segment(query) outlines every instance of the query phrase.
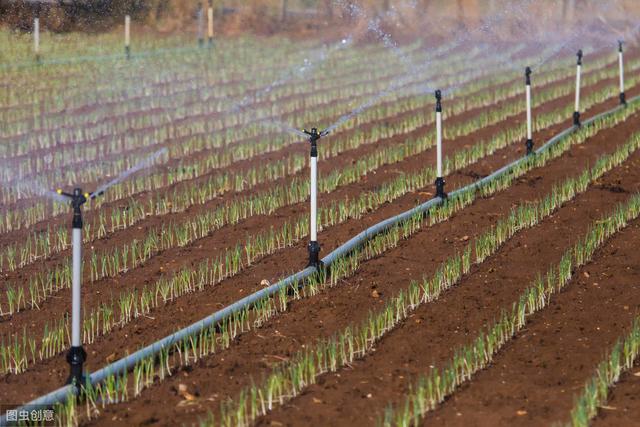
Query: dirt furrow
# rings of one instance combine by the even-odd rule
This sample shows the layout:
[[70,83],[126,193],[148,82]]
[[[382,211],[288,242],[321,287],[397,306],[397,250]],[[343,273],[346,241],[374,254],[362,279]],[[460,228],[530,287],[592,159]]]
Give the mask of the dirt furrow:
[[[244,241],[246,237],[272,226],[277,228],[305,213],[307,209],[307,203],[303,202],[281,208],[271,215],[256,215],[232,226],[226,226],[182,248],[174,248],[161,252],[140,266],[118,276],[100,280],[84,287],[83,298],[86,303],[84,310],[88,313],[105,301],[117,299],[121,292],[135,288],[141,289],[145,285],[152,285],[163,275],[168,275],[188,265],[195,265],[200,261]],[[362,193],[374,190],[383,183],[394,178],[399,174],[421,170],[425,165],[434,163],[436,150],[430,149],[418,155],[412,156],[397,164],[384,165],[358,182],[341,187],[332,193],[320,195],[320,202],[325,206],[334,201],[357,198]],[[60,314],[69,309],[70,292],[62,291],[40,304],[40,309],[20,312],[0,323],[0,334],[6,334],[8,330],[16,330],[27,324],[39,331],[43,331],[45,323],[50,324],[60,318]],[[449,179],[451,188],[471,181],[494,170],[499,166],[522,155],[524,147],[520,144],[514,144],[477,163],[477,167],[465,174]],[[361,220],[352,220],[322,232],[324,254],[362,228]],[[498,123],[447,143],[446,153],[470,147],[480,140],[485,140],[503,128],[504,123]],[[369,225],[387,216],[389,212],[400,212],[409,206],[403,200],[413,203],[430,195],[430,187],[423,193],[412,198],[407,196],[400,198],[400,208],[385,206],[366,216]],[[119,245],[133,237],[143,238],[152,224],[147,224],[119,234],[119,238],[111,238],[95,243],[96,247],[104,248]],[[51,260],[22,269],[7,277],[7,283],[23,282],[37,270],[51,268],[65,252],[54,256]],[[289,261],[280,269],[263,275],[252,283],[258,283],[263,279],[272,280],[303,265],[304,255],[293,259],[301,261],[296,264]],[[537,141],[543,141],[567,125],[559,124],[540,132],[535,135]],[[566,96],[542,105],[537,112],[551,111],[569,100]],[[588,114],[594,114],[615,106],[615,100],[610,100],[591,109]],[[391,138],[389,144],[398,144],[405,140],[406,135]],[[339,231],[349,224],[360,225],[356,228],[350,228],[347,234]],[[510,126],[518,123],[522,118],[513,116],[509,121]],[[89,273],[89,264],[85,262],[85,278]],[[373,147],[361,147],[358,151],[365,152]],[[286,253],[292,249],[284,249],[276,253]],[[235,286],[231,298],[237,298]],[[216,301],[231,301],[222,297]],[[156,222],[167,218],[157,217]],[[640,87],[633,90],[640,92]],[[414,136],[419,136],[418,130]]]
[[[637,220],[597,252],[593,261],[575,272],[574,279],[565,290],[552,299],[548,308],[533,315],[522,334],[504,347],[487,370],[480,372],[456,392],[443,405],[427,416],[424,425],[470,426],[492,426],[496,425],[525,426],[551,425],[555,422],[567,422],[576,397],[582,390],[586,381],[592,376],[598,363],[619,337],[627,334],[640,310],[640,253],[636,248],[640,237],[640,221]],[[617,425],[626,425],[635,418],[626,413]],[[602,409],[603,414],[616,413],[618,409]],[[616,407],[611,401],[607,406]],[[631,188],[623,184],[626,191]]]
[[[305,244],[301,243],[294,247],[265,258],[261,263],[224,282],[222,286],[210,288],[201,293],[188,295],[151,313],[150,317],[139,318],[125,327],[97,340],[94,344],[87,346],[89,357],[88,369],[95,369],[115,357],[119,357],[134,350],[143,344],[148,343],[212,312],[229,302],[249,293],[258,287],[261,280],[265,278],[275,279],[294,269],[299,264],[303,263],[306,256]],[[5,384],[12,394],[31,397],[49,390],[61,383],[65,376],[67,369],[63,354],[55,358],[33,366],[26,372],[17,376],[7,376]],[[325,245],[332,247],[354,233],[380,219],[413,206],[417,198],[424,199],[423,195],[411,194],[400,199],[399,203],[389,204],[363,220],[352,221],[337,227],[331,232],[323,235]],[[452,187],[471,181],[466,170],[450,179]],[[504,162],[503,156],[499,152],[494,158],[493,169]],[[42,380],[42,372],[46,372],[51,380]],[[39,378],[37,383],[28,380],[28,378]],[[598,143],[597,147],[605,147],[608,143]],[[612,140],[608,144],[612,144],[618,141]],[[21,390],[23,387],[30,391]],[[181,323],[175,322],[179,318]]]
[[[627,425],[634,420],[640,420],[640,362],[636,362],[633,368],[621,375],[620,380],[613,387],[607,400],[606,407],[599,408],[598,414],[592,421],[591,425],[594,427],[616,427]],[[632,243],[637,246],[640,236]],[[636,261],[635,267],[640,266],[640,261]],[[633,284],[634,286],[638,283],[637,276]]]
[[[286,425],[298,425],[302,420],[308,424],[320,424],[326,419],[340,420],[339,425],[371,425],[382,413],[387,403],[402,404],[410,382],[421,374],[442,365],[452,357],[455,349],[475,338],[479,330],[487,326],[500,315],[501,310],[509,308],[540,271],[545,272],[549,265],[559,260],[566,249],[588,230],[590,224],[616,203],[628,199],[629,192],[640,191],[640,154],[636,154],[622,166],[607,174],[601,181],[534,228],[523,231],[505,244],[497,254],[473,269],[470,274],[433,304],[424,305],[417,309],[410,318],[382,340],[372,354],[336,374],[324,375],[302,395],[260,420],[259,426],[277,422]],[[403,272],[405,263],[401,257],[382,257],[371,274],[355,276],[361,283],[382,282],[393,280],[400,286],[411,278]],[[553,176],[558,178],[565,175],[575,163],[573,155],[553,164],[560,169],[554,174],[544,172],[544,177],[533,171],[523,183],[536,188],[539,182]],[[403,257],[419,257],[419,248],[430,244],[428,235],[418,246],[419,238],[407,242],[416,246],[408,247],[401,253]],[[613,129],[606,137],[610,140],[623,141],[623,137],[615,135],[621,129]],[[455,229],[450,238],[459,241],[466,230]],[[592,141],[583,148],[590,148],[599,143]],[[375,274],[381,271],[387,272],[382,279]],[[493,209],[484,209],[485,215],[491,215]],[[633,125],[627,122],[626,129],[633,129]]]
[[[200,362],[193,368],[182,370],[178,374],[147,391],[137,400],[106,409],[106,415],[93,423],[114,422],[114,417],[123,423],[143,423],[149,420],[149,413],[144,410],[145,403],[161,397],[171,404],[161,409],[155,408],[154,413],[160,424],[167,424],[178,419],[196,421],[197,416],[205,415],[208,409],[216,410],[219,401],[237,394],[241,388],[250,384],[250,379],[259,379],[267,373],[272,365],[286,359],[302,346],[313,343],[315,339],[331,335],[350,324],[364,319],[368,312],[408,285],[409,281],[430,273],[444,260],[510,210],[513,205],[537,198],[547,193],[559,178],[575,174],[604,152],[613,148],[623,139],[598,136],[581,148],[577,148],[565,157],[552,162],[544,168],[532,171],[510,188],[491,198],[482,200],[454,215],[450,221],[430,227],[381,257],[365,263],[355,277],[311,299],[293,303],[290,309],[262,328],[245,334],[229,350]],[[197,402],[180,403],[183,399],[177,391],[179,384],[186,384],[191,392],[198,396]],[[575,216],[575,212],[569,207],[569,217]],[[320,423],[319,419],[308,419],[310,423]],[[584,203],[590,209],[594,209],[593,203]],[[222,378],[232,378],[222,384]],[[567,168],[568,157],[573,161]],[[534,229],[529,234],[540,232]]]

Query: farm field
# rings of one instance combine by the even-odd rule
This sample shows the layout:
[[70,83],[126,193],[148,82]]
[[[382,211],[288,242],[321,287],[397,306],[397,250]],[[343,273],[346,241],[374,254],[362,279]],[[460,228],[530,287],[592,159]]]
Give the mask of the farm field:
[[[53,408],[56,425],[136,426],[477,425],[632,425],[638,417],[640,326],[640,56],[636,27],[620,36],[603,30],[539,35],[533,40],[503,38],[498,30],[521,12],[514,5],[476,29],[466,27],[448,40],[421,38],[399,44],[373,20],[361,29],[320,38],[221,36],[199,47],[189,35],[161,36],[135,29],[131,48],[124,52],[121,31],[86,35],[45,33],[36,59],[31,35],[0,29],[0,404],[5,425],[11,410]],[[79,353],[83,351],[79,381],[66,387]],[[317,239],[323,264],[314,264],[311,251]],[[527,153],[528,125],[531,129],[532,153]],[[438,192],[443,178],[446,197]]]

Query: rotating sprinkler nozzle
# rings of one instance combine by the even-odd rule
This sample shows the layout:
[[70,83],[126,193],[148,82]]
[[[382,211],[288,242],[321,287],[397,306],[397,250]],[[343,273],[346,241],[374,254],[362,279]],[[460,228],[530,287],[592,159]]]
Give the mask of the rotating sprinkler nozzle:
[[317,128],[312,128],[309,132],[305,129],[302,131],[309,137],[310,147],[310,241],[308,246],[309,258],[308,266],[317,268],[323,266],[319,258],[320,246],[317,240],[317,160],[318,154],[317,143],[320,138],[329,133],[325,131],[318,132]]
[[81,207],[85,203],[93,196],[89,193],[83,193],[80,188],[75,188],[72,193],[67,193],[57,189],[57,194],[66,197],[73,210],[72,229],[72,320],[71,347],[67,354],[66,359],[70,367],[70,374],[67,381],[68,384],[74,384],[78,387],[84,384],[83,365],[86,360],[86,353],[82,346],[81,337],[81,288],[82,266],[82,232],[83,224]]
[[574,126],[581,126],[580,117],[580,90],[581,72],[583,53],[581,49],[577,53],[577,61],[576,82],[575,103],[575,107],[573,117],[573,122]]
[[525,70],[525,81],[526,103],[527,127],[526,153],[528,155],[532,153],[534,144],[532,137],[532,124],[531,101],[531,76],[532,72],[531,68],[527,66]]
[[626,101],[625,89],[624,80],[624,72],[623,49],[623,41],[619,39],[618,44],[619,70],[620,86],[620,95],[619,93],[620,104],[626,106],[627,102]]
[[441,102],[442,96],[440,90],[435,90],[436,106],[436,132],[437,154],[437,177],[435,182],[436,190],[436,197],[444,199],[448,196],[444,190],[445,180],[443,179],[442,166],[442,107]]

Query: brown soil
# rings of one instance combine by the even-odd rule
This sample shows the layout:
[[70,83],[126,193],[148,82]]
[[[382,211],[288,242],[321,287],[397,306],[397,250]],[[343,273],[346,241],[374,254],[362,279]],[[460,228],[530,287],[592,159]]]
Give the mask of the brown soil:
[[[520,233],[504,245],[497,254],[476,268],[455,287],[435,302],[421,307],[405,322],[381,341],[372,354],[335,374],[322,375],[318,384],[310,387],[300,396],[261,420],[258,425],[267,425],[276,421],[285,425],[296,425],[301,422],[311,425],[324,423],[327,419],[338,420],[340,425],[371,425],[381,414],[388,403],[398,404],[402,402],[410,384],[418,375],[427,373],[431,367],[441,366],[452,357],[454,349],[472,340],[478,332],[499,316],[501,310],[509,307],[532,281],[538,272],[545,272],[549,265],[558,261],[564,251],[586,232],[590,224],[617,202],[626,200],[631,192],[640,191],[639,174],[635,167],[640,162],[640,154],[636,154],[625,165],[606,175],[598,185],[592,187],[538,226]],[[371,272],[356,275],[358,283],[380,283],[392,280],[399,286],[406,285],[412,277],[402,271],[410,264],[404,258],[418,258],[418,248],[430,244],[431,229],[427,235],[414,238],[407,242],[414,250],[405,250],[399,257],[387,256],[378,259],[378,264]],[[543,175],[534,171],[513,188],[529,187],[537,188],[549,178],[564,176],[572,165],[565,159],[550,166],[558,168],[554,174],[545,170]],[[614,134],[625,130],[619,127],[609,133],[595,138],[582,148],[574,149],[569,157],[576,156],[576,163],[583,163],[578,160],[582,152],[604,142],[603,139],[623,141],[623,136]],[[624,188],[625,192],[613,192],[603,188],[605,184],[614,184]],[[451,239],[460,239],[459,232],[451,235]],[[383,281],[379,278],[381,270],[386,273]],[[495,212],[485,206],[484,214]],[[513,202],[517,203],[524,198],[517,198]],[[507,203],[501,199],[500,207]],[[428,274],[433,268],[423,270]],[[503,378],[495,376],[497,382]]]
[[[576,396],[581,393],[585,383],[594,373],[597,365],[618,339],[627,333],[640,310],[640,254],[637,250],[637,243],[640,238],[640,221],[636,220],[628,229],[616,236],[597,253],[594,261],[575,272],[575,278],[565,291],[554,298],[547,309],[532,316],[525,330],[502,350],[489,369],[479,373],[425,420],[424,425],[440,424],[455,426],[484,425],[521,425],[525,426],[550,425],[555,422],[568,422]],[[638,420],[625,411],[617,419],[617,426],[630,425],[631,420]],[[602,409],[605,416],[612,412],[617,411]],[[636,168],[640,163],[636,159],[635,164],[629,166]],[[623,185],[626,190],[632,190],[631,186]],[[611,401],[607,406],[616,407]]]
[[[614,427],[632,425],[635,421],[640,420],[640,363],[637,361],[634,367],[628,372],[622,374],[619,381],[610,391],[610,395],[605,407],[600,408],[598,414],[591,424],[593,427],[602,427],[609,426]],[[635,268],[639,265],[636,261]],[[633,243],[637,245],[637,240]]]
[[[122,291],[154,282],[163,274],[168,274],[183,267],[211,257],[211,249],[218,250],[235,246],[236,242],[242,242],[247,234],[257,233],[267,225],[277,227],[306,211],[306,201],[279,209],[272,215],[256,215],[233,226],[226,226],[184,248],[175,248],[161,252],[137,268],[113,278],[100,280],[83,289],[86,312],[113,298],[117,298]],[[433,162],[434,150],[428,150],[397,164],[384,165],[357,183],[344,186],[329,194],[321,195],[322,203],[356,197],[364,191],[370,191],[397,175],[399,171],[408,172],[418,170]],[[96,251],[118,246],[135,239],[143,239],[148,230],[172,220],[183,220],[202,212],[222,205],[235,197],[235,193],[228,193],[207,204],[188,209],[185,213],[151,217],[133,227],[92,243]],[[68,310],[70,295],[64,291],[42,303],[36,314],[28,310],[17,313],[0,323],[0,333],[21,329],[25,324],[38,331],[42,331],[45,324],[59,319],[61,313]],[[337,159],[321,164],[321,173],[325,173],[348,164],[372,151],[382,145],[392,145],[401,143],[407,139],[417,137],[431,129],[429,125],[407,134],[381,140],[375,144],[368,144],[346,153]],[[487,174],[508,159],[514,159],[521,155],[522,147],[516,144],[479,162],[473,172],[468,174],[462,182],[466,183],[478,174]],[[68,250],[57,254],[44,261],[29,265],[14,272],[5,274],[5,283],[26,282],[31,275],[52,268],[69,254]],[[505,125],[500,123],[482,129],[469,135],[450,142],[448,150],[467,148],[502,129]],[[540,106],[535,112],[550,111],[567,102],[571,96],[567,96]],[[324,247],[335,247],[348,236],[340,234],[337,240],[330,228],[323,232],[323,238],[336,243]],[[566,125],[556,125],[536,135],[537,140],[543,140]],[[478,115],[478,108],[449,120],[454,123]],[[616,100],[612,100],[595,107],[588,113],[593,114],[612,107]],[[286,269],[281,269],[265,277],[271,280],[295,268],[295,263]],[[367,218],[384,218],[380,212],[389,212],[383,208]],[[238,297],[234,290],[231,299],[216,297],[219,302],[231,301]],[[252,191],[264,190],[273,183],[256,186]],[[520,117],[509,118],[509,125],[517,123]],[[85,280],[88,281],[89,269],[85,267]],[[355,219],[344,225],[358,223]],[[275,182],[289,182],[289,178]],[[603,81],[598,86],[609,84]],[[302,171],[294,176],[302,176]]]
[[[188,295],[175,302],[152,313],[153,319],[139,319],[124,328],[98,340],[95,344],[87,347],[90,356],[89,369],[94,369],[105,363],[105,359],[112,354],[120,356],[171,332],[177,328],[198,319],[229,302],[256,289],[257,284],[264,278],[275,279],[299,267],[299,260],[305,260],[305,244],[301,243],[292,248],[281,251],[275,255],[266,257],[264,261],[222,284],[197,295]],[[11,388],[10,395],[25,400],[36,395],[50,390],[61,383],[61,379],[66,376],[66,365],[63,354],[55,359],[38,364],[20,376],[7,376],[5,384]],[[326,251],[335,246],[364,227],[390,215],[405,210],[413,205],[416,199],[424,199],[425,195],[407,195],[392,205],[386,205],[363,220],[349,221],[324,233]],[[521,147],[513,146],[494,155],[480,166],[492,170],[509,159],[520,155]],[[43,313],[35,313],[24,312],[25,318],[22,324],[30,327],[43,319]],[[208,249],[190,247],[183,250],[181,257],[192,254],[210,252],[212,246],[203,244],[208,241],[204,239],[202,246]],[[451,189],[472,179],[465,173],[450,179]],[[145,283],[151,280],[149,271],[141,267],[137,273],[143,275],[137,280],[129,283]],[[116,281],[110,281],[109,295],[117,295]],[[367,181],[349,190],[355,194],[367,185]],[[51,381],[42,380],[41,372],[48,372]],[[598,107],[603,109],[612,107],[613,101]],[[161,262],[175,262],[175,258],[161,258]],[[424,163],[425,159],[419,158],[412,162],[416,167],[418,162]],[[85,299],[91,298],[91,292],[85,292]],[[540,140],[549,135],[535,135]],[[39,378],[37,385],[29,378]],[[64,300],[68,295],[60,295],[60,299]],[[176,317],[181,320],[180,325],[175,322]],[[127,348],[122,347],[122,342],[127,342]],[[59,303],[57,297],[53,305]]]
[[[425,272],[432,271],[443,260],[464,244],[459,230],[464,230],[468,239],[476,235],[509,210],[511,206],[540,196],[548,191],[559,178],[577,172],[604,152],[609,151],[619,143],[630,128],[629,123],[615,129],[616,138],[610,138],[611,134],[598,136],[581,148],[577,148],[540,170],[533,171],[512,187],[489,199],[481,200],[456,215],[449,221],[429,228],[382,257],[366,263],[354,278],[309,300],[294,303],[288,311],[261,329],[243,335],[233,347],[218,356],[211,357],[147,391],[138,400],[106,409],[107,413],[95,423],[112,423],[118,419],[124,424],[140,424],[151,420],[148,410],[150,402],[162,398],[165,403],[162,408],[153,407],[153,418],[162,425],[178,420],[195,420],[195,416],[206,414],[207,409],[216,410],[219,401],[238,392],[240,388],[249,384],[249,378],[259,379],[268,371],[270,366],[288,357],[302,345],[336,332],[350,323],[364,318],[369,310],[406,286],[411,279],[419,279]],[[297,418],[317,411],[318,405],[305,394],[301,399],[295,399],[293,406],[305,405],[305,410],[291,415],[299,421],[304,419],[305,423],[322,424],[322,418]],[[544,236],[554,232],[553,227],[545,225],[516,236],[518,243],[508,245],[501,252],[503,258],[534,235]],[[188,384],[191,393],[196,393],[200,399],[192,405],[178,405],[181,400],[176,391],[179,383]],[[595,212],[600,199],[589,197],[602,190],[593,189],[578,208],[591,217],[597,216]],[[579,228],[585,228],[590,220],[586,218],[573,228],[565,230],[565,239],[572,239]],[[555,216],[566,215],[564,222],[574,222],[575,211],[568,207]],[[444,337],[419,339],[427,343],[437,339],[443,352],[450,348]],[[346,423],[355,420],[342,417],[346,414],[341,409],[340,413],[322,412],[317,415],[321,417],[339,416]],[[327,393],[342,396],[339,379],[337,384],[331,384]],[[469,293],[478,292],[477,286],[462,284],[469,291],[462,298],[469,298]],[[406,345],[400,345],[401,340],[395,340],[388,348],[406,349]],[[537,262],[546,266],[553,254],[538,258]],[[437,302],[436,306],[446,311],[450,304]],[[353,370],[366,375],[380,370]],[[354,409],[355,419],[363,413],[360,408]],[[423,256],[426,244],[430,248],[428,257]],[[305,399],[317,409],[306,408]],[[371,297],[373,288],[379,294],[378,298]],[[505,261],[491,261],[495,267]],[[483,275],[477,270],[471,278]],[[309,395],[314,395],[317,390],[310,388]],[[352,372],[341,372],[342,378]],[[476,304],[466,308],[477,309]],[[559,243],[557,251],[564,247]],[[569,157],[572,165],[567,167]],[[368,408],[369,413],[376,413]]]

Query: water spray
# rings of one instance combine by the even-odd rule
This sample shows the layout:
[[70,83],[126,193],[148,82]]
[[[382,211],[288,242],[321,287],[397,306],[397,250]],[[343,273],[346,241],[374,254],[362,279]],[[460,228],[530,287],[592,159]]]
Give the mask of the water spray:
[[574,126],[581,126],[580,119],[580,88],[581,74],[582,60],[583,54],[582,50],[578,50],[577,55],[576,80],[575,103],[575,107],[573,117],[573,122]]
[[125,54],[127,59],[130,59],[130,15],[126,15],[125,18],[125,32],[124,37],[125,35]]
[[620,92],[619,97],[621,105],[627,105],[626,101],[624,81],[624,72],[623,49],[623,43],[620,39],[618,42],[618,50],[619,68],[620,88]]
[[34,44],[34,50],[35,58],[37,62],[40,62],[40,29],[39,18],[35,17],[34,20],[33,38]]
[[442,167],[442,110],[441,99],[442,97],[440,89],[435,91],[436,105],[436,131],[437,153],[437,177],[435,182],[436,190],[436,196],[444,200],[447,196],[444,190],[445,182],[443,178]]
[[526,151],[527,155],[533,153],[533,147],[534,145],[532,137],[532,124],[531,101],[531,74],[532,72],[530,67],[526,67],[525,72],[526,105],[527,129]]
[[320,246],[317,240],[317,158],[318,156],[317,143],[319,139],[327,134],[327,131],[318,132],[317,128],[312,128],[310,132],[305,129],[303,132],[307,135],[310,145],[310,241],[308,247],[309,257],[309,261],[308,265],[317,268],[323,266],[319,258]]
[[208,8],[208,15],[207,13],[208,21],[208,41],[210,48],[213,44],[213,9],[210,5]]

